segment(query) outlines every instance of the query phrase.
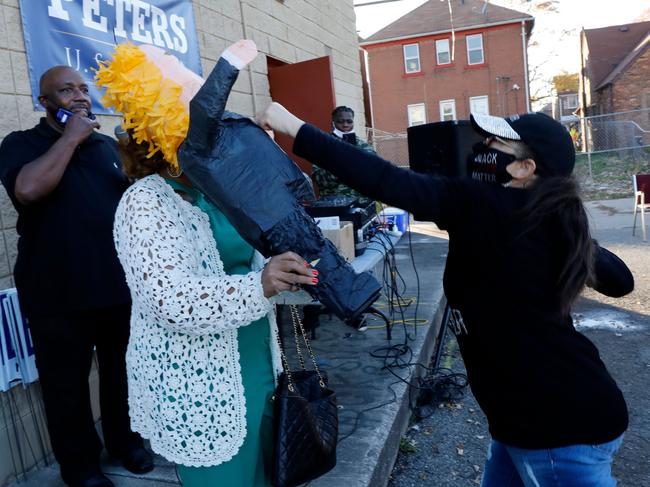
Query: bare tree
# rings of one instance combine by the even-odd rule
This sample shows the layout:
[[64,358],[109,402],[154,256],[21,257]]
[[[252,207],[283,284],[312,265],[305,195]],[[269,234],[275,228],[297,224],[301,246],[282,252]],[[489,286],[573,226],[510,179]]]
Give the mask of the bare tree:
[[553,98],[553,76],[567,67],[558,65],[557,60],[567,47],[575,45],[577,54],[578,30],[572,27],[567,28],[566,23],[561,16],[561,2],[557,0],[491,0],[492,3],[530,14],[535,18],[535,25],[528,46],[529,91],[531,103],[534,109],[540,109]]

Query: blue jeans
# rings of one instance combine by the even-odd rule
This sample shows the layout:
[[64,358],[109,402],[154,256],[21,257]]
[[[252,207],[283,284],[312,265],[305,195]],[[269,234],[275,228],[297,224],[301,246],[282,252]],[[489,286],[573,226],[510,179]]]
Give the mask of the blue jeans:
[[493,439],[490,445],[481,487],[615,487],[617,482],[612,476],[611,467],[613,456],[618,449],[623,439],[623,435],[611,442],[595,445],[574,445],[560,448],[531,450],[512,447]]

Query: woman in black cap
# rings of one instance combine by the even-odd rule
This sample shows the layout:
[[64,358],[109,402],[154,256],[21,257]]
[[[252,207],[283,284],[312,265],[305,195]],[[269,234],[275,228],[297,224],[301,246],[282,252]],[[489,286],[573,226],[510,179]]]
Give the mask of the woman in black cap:
[[449,250],[443,283],[449,305],[453,309],[454,329],[467,370],[471,389],[487,417],[492,439],[482,483],[483,487],[526,486],[615,486],[610,464],[629,422],[624,397],[601,360],[595,346],[574,328],[569,308],[586,284],[609,296],[622,296],[634,289],[633,277],[624,263],[591,239],[587,219],[572,172],[576,157],[568,131],[547,115],[532,113],[506,119],[488,116],[472,116],[473,127],[487,139],[474,148],[473,179],[456,179],[416,173],[343,143],[305,123],[274,102],[260,117],[259,124],[295,137],[293,152],[334,173],[342,182],[368,196],[413,213],[416,219],[432,221],[449,233]]

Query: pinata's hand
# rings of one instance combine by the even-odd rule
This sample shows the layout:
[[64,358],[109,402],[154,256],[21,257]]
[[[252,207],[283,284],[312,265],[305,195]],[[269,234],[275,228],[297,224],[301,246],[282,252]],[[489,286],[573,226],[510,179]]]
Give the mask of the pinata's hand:
[[254,60],[258,53],[255,43],[251,40],[244,39],[233,44],[224,51],[221,56],[229,62],[233,66],[239,70],[241,70]]

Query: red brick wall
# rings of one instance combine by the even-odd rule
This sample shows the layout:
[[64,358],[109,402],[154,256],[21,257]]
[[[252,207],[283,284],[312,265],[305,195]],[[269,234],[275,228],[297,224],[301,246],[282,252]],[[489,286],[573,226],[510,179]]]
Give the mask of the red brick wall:
[[609,85],[593,93],[592,104],[589,111],[588,110],[588,115],[599,115],[606,114],[614,112],[613,106],[612,85]]
[[[375,128],[391,132],[404,132],[408,126],[407,104],[425,103],[427,122],[440,121],[439,104],[441,100],[454,99],[456,104],[456,115],[458,119],[469,119],[469,97],[488,95],[490,115],[504,115],[525,112],[525,69],[522,50],[521,25],[517,24],[456,33],[454,61],[449,67],[436,66],[435,39],[450,38],[450,34],[424,37],[364,47],[368,53],[372,105]],[[483,33],[484,64],[477,67],[468,65],[465,36]],[[403,44],[419,43],[421,72],[417,75],[404,73]],[[519,91],[509,91],[505,96],[503,92],[514,84],[520,85]],[[497,82],[497,77],[510,77],[508,81]]]
[[650,79],[650,48],[646,48],[644,53],[639,56],[614,82],[612,92],[613,104],[613,108],[615,112],[641,109],[649,107],[644,106],[644,100],[650,93],[650,86],[648,82]]
[[[629,66],[613,84],[612,89],[613,108],[615,112],[646,109],[644,111],[628,113],[624,118],[633,121],[646,130],[650,127],[650,114],[647,110],[650,99],[650,86],[647,81],[650,80],[650,48],[646,48],[644,52]],[[644,138],[640,141],[644,144],[650,144],[650,133],[639,134]]]

